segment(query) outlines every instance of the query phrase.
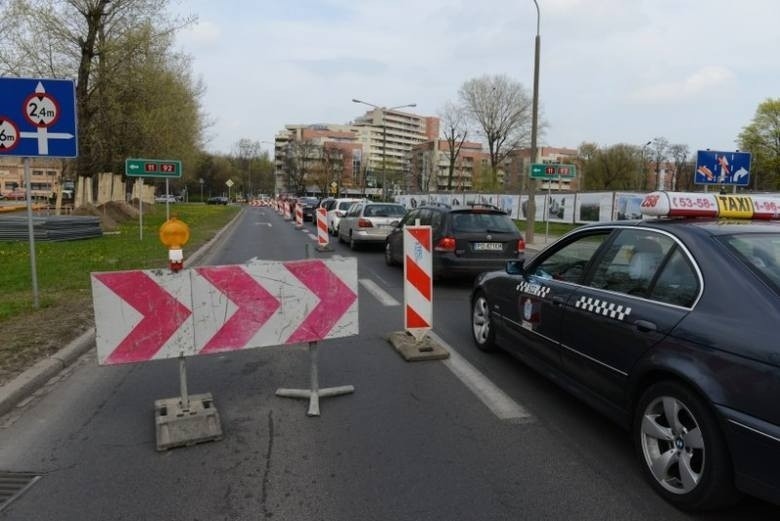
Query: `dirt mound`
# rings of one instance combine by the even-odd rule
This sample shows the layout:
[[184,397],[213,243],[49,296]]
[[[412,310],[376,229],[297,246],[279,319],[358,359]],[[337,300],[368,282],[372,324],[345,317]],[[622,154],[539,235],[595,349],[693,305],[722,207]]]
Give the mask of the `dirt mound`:
[[85,205],[74,210],[72,215],[87,215],[96,216],[101,219],[101,227],[104,232],[116,230],[119,224],[123,223],[129,220],[134,220],[138,219],[139,214],[137,209],[124,202],[120,202],[112,201],[96,207],[92,205]]

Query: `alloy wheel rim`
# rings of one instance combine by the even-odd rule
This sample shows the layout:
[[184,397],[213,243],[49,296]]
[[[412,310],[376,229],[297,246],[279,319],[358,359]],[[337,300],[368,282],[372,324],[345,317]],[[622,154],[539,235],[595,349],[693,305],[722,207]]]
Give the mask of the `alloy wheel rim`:
[[472,319],[473,329],[475,339],[481,344],[483,344],[487,341],[489,334],[490,321],[489,320],[489,313],[486,300],[482,297],[481,297],[476,300],[474,307]]
[[649,403],[642,417],[640,430],[641,444],[646,463],[652,475],[663,488],[672,493],[681,495],[692,492],[701,481],[706,463],[706,454],[700,426],[695,417],[684,403],[671,396],[661,396]]

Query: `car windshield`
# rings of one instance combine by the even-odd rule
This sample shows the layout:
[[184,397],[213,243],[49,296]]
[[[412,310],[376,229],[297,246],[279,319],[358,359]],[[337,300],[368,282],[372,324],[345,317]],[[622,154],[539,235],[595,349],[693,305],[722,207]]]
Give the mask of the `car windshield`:
[[512,221],[506,214],[489,212],[457,212],[452,214],[452,228],[453,232],[480,232],[503,233],[516,233],[518,230]]
[[375,205],[367,205],[364,210],[364,217],[402,217],[405,213],[405,207],[401,205],[387,204],[388,205],[380,204]]
[[780,234],[739,234],[720,237],[721,239],[750,269],[756,273],[774,288],[776,292],[780,293]]

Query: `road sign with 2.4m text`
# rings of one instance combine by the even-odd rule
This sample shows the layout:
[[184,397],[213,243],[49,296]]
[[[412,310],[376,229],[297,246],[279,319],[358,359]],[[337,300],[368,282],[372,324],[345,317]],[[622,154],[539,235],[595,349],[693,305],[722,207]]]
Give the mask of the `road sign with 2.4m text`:
[[126,159],[125,168],[125,175],[136,177],[180,178],[182,174],[181,160],[162,160],[140,159]]
[[0,149],[0,156],[74,158],[78,156],[78,147],[74,82],[69,80],[13,78],[0,78]]

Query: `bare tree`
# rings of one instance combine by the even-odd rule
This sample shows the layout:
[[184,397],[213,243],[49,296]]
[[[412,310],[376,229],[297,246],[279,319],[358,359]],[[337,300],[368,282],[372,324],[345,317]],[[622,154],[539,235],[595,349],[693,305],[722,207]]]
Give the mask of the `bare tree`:
[[478,126],[486,141],[490,157],[491,175],[495,184],[497,170],[512,150],[529,145],[532,121],[532,101],[524,86],[502,74],[494,76],[484,76],[466,81],[459,91],[460,100],[470,119]]
[[288,164],[288,174],[289,178],[288,189],[293,188],[296,194],[303,194],[306,190],[307,183],[316,167],[321,157],[322,146],[313,140],[291,141],[287,156]]
[[456,163],[460,154],[461,149],[466,139],[468,133],[466,125],[466,112],[463,107],[450,102],[448,102],[441,111],[440,118],[443,136],[448,145],[448,169],[447,190],[452,192],[452,185]]
[[[669,146],[669,155],[673,162],[674,168],[672,175],[672,182],[669,188],[673,191],[677,190],[680,179],[684,169],[691,164],[687,161],[690,154],[688,145],[682,144],[673,144]],[[690,176],[692,178],[692,171]]]
[[234,146],[234,154],[239,160],[245,171],[245,182],[243,188],[243,192],[248,199],[254,194],[254,189],[252,175],[252,163],[259,154],[261,147],[260,141],[253,141],[247,138],[241,138]]
[[[663,164],[667,159],[669,150],[669,143],[667,139],[662,137],[656,137],[651,142],[650,146],[652,162],[654,163],[655,179],[655,186],[651,189],[661,189],[660,169]],[[647,177],[643,171],[643,190],[648,190]]]

